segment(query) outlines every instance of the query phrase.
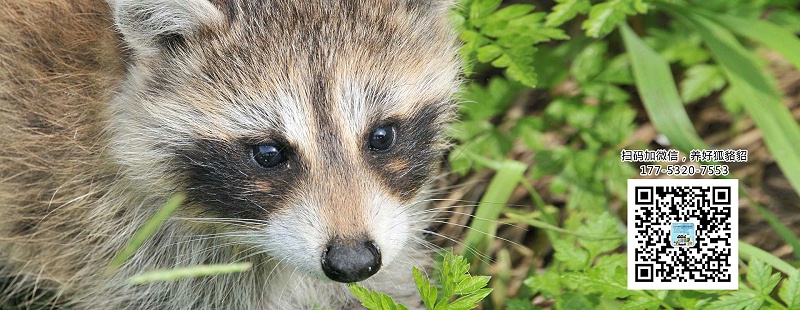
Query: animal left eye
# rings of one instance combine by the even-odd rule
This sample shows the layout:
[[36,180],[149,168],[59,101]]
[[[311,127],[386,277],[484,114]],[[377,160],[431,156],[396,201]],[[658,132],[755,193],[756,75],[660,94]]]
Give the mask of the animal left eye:
[[253,153],[254,158],[258,164],[265,168],[271,168],[276,166],[285,161],[286,157],[283,151],[283,147],[276,145],[257,145],[252,147]]
[[377,128],[372,132],[369,138],[369,149],[376,151],[384,151],[389,149],[394,144],[396,131],[395,127],[392,125],[386,125]]

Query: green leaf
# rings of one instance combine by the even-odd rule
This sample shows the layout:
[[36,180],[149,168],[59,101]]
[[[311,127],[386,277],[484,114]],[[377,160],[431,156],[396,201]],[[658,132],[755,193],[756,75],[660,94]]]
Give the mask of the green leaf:
[[709,48],[717,62],[723,69],[735,92],[739,97],[744,99],[744,108],[762,132],[765,143],[784,174],[792,185],[796,192],[800,192],[800,127],[786,106],[781,103],[781,97],[773,87],[753,57],[736,39],[728,30],[689,10],[669,5],[670,10],[679,12],[690,20]]
[[566,264],[568,269],[573,270],[579,270],[585,268],[588,264],[589,254],[585,249],[575,246],[572,241],[565,239],[559,239],[552,242],[555,253],[554,257],[558,260]]
[[591,9],[587,20],[582,23],[582,28],[585,29],[588,36],[596,38],[610,33],[620,22],[624,21],[627,15],[635,13],[621,0],[614,0],[594,5]]
[[800,310],[800,276],[794,275],[783,281],[781,289],[779,291],[779,296],[787,306],[789,310]]
[[645,44],[628,26],[623,24],[620,28],[625,46],[631,59],[637,88],[650,118],[656,128],[669,139],[672,144],[682,151],[687,152],[693,149],[706,149],[705,145],[698,135],[684,108],[677,91],[668,63]]
[[506,305],[506,310],[533,310],[538,309],[533,307],[530,300],[523,298],[512,298],[514,299],[509,299]]
[[471,293],[476,291],[486,286],[491,278],[490,276],[471,276],[463,279],[456,285],[456,287],[453,293],[462,295]]
[[412,271],[415,283],[422,298],[422,300],[425,305],[427,310],[432,310],[435,305],[437,300],[438,294],[436,287],[431,284],[429,280],[427,280],[417,268],[413,267]]
[[509,48],[504,48],[502,56],[499,57],[490,63],[497,68],[506,68],[506,72],[510,78],[530,87],[535,87],[537,77],[534,69],[532,65],[533,61],[533,55],[536,49],[534,47],[526,45],[516,45]]
[[556,0],[558,4],[554,6],[551,13],[547,15],[545,26],[550,27],[556,27],[574,18],[578,14],[585,14],[591,8],[591,4],[589,0]]
[[682,66],[690,66],[707,62],[710,58],[709,52],[702,46],[702,42],[700,38],[697,34],[678,23],[670,23],[670,29],[657,29],[659,28],[648,29],[649,36],[644,40],[666,60],[671,63],[679,62]]
[[486,45],[481,47],[477,49],[477,59],[482,62],[490,62],[501,56],[503,53],[503,49],[498,46],[489,44],[491,45]]
[[556,304],[556,309],[593,309],[597,308],[597,303],[592,301],[582,294],[576,293],[566,293],[558,297]]
[[483,288],[472,293],[458,298],[447,306],[447,310],[468,310],[473,309],[477,307],[479,302],[482,300],[492,292],[492,288]]
[[569,71],[579,83],[586,83],[602,72],[605,64],[604,61],[607,50],[607,43],[602,41],[588,45],[575,57]]
[[722,72],[715,66],[702,64],[690,67],[686,72],[686,78],[681,81],[681,97],[684,102],[688,103],[707,96],[725,86],[726,81]]
[[636,295],[626,300],[621,309],[624,310],[642,310],[659,309],[660,304],[659,300],[652,297],[640,295]]
[[746,19],[724,14],[717,14],[704,10],[694,10],[699,13],[731,31],[755,41],[759,42],[778,52],[795,66],[795,68],[800,69],[800,39],[793,33],[782,27],[766,21],[758,19]]
[[479,27],[485,22],[484,19],[492,13],[495,12],[502,2],[502,0],[474,0],[472,3],[469,11],[470,15],[469,21],[470,21],[475,25]]
[[408,310],[404,305],[396,303],[392,298],[385,294],[364,288],[357,284],[353,283],[348,285],[350,292],[360,300],[363,306],[371,310]]
[[529,13],[534,10],[534,6],[526,4],[512,4],[493,13],[486,21],[489,22],[500,20],[510,20],[521,17]]
[[764,298],[756,292],[748,290],[744,290],[740,291],[735,291],[729,294],[722,296],[717,300],[709,304],[704,310],[731,310],[735,309],[756,310],[763,304]]
[[752,285],[755,290],[763,295],[769,295],[781,279],[780,274],[772,274],[772,268],[758,259],[752,259],[749,263],[746,278],[748,282]]
[[585,225],[579,228],[578,232],[584,235],[591,236],[594,238],[578,238],[578,241],[589,251],[590,259],[602,253],[616,249],[622,244],[624,238],[622,234],[619,230],[620,226],[618,218],[607,212],[603,212],[598,216],[586,221]]
[[552,298],[559,295],[562,291],[561,282],[561,276],[555,268],[549,268],[545,270],[544,274],[536,274],[526,279],[523,283],[527,286],[535,293],[541,292],[545,297]]
[[744,242],[740,241],[739,244],[739,253],[741,258],[747,261],[754,259],[758,259],[765,262],[773,267],[790,276],[796,276],[800,275],[800,270],[783,260],[768,252]]

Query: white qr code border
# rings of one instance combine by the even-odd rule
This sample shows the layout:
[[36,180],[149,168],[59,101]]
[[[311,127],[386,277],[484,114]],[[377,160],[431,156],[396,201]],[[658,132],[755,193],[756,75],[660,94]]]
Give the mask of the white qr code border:
[[[738,180],[734,179],[628,179],[628,208],[627,212],[628,224],[627,253],[628,289],[633,290],[738,290],[738,222],[739,218],[738,211]],[[731,252],[728,258],[729,269],[727,273],[731,274],[729,278],[730,282],[695,282],[685,279],[669,282],[661,282],[653,276],[658,263],[651,261],[636,261],[636,251],[645,237],[638,236],[635,231],[636,215],[645,204],[637,204],[636,186],[674,186],[683,187],[698,186],[707,187],[711,186],[713,196],[713,187],[730,188],[730,203],[731,223],[730,228],[731,238],[730,242]],[[636,281],[636,272],[641,272],[640,278],[646,278],[649,273],[652,282]],[[669,222],[662,225],[670,225]],[[665,235],[665,239],[670,237]]]

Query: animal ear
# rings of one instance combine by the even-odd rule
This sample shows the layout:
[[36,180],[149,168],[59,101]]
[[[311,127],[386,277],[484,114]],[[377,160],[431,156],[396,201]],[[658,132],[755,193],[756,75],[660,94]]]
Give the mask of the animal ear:
[[181,43],[185,37],[203,26],[208,26],[222,23],[224,16],[222,12],[207,0],[108,0],[114,10],[114,20],[124,39],[138,56],[150,55],[177,43]]

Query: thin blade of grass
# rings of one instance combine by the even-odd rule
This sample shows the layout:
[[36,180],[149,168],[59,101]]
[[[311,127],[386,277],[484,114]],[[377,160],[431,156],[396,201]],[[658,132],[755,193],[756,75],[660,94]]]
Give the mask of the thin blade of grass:
[[172,196],[168,200],[160,210],[143,224],[141,228],[137,231],[123,250],[118,253],[111,261],[106,271],[106,274],[112,274],[122,266],[141,246],[156,230],[182,203],[186,198],[185,194],[180,193]]
[[498,222],[497,220],[503,210],[503,206],[508,200],[519,183],[527,166],[520,162],[512,160],[504,160],[497,168],[497,172],[491,181],[478,206],[471,227],[466,236],[464,243],[467,248],[462,255],[469,261],[474,261],[476,253],[467,249],[484,252],[489,243],[488,239],[496,234]]
[[685,152],[695,149],[706,149],[705,145],[696,132],[685,110],[667,61],[649,47],[633,32],[628,25],[623,23],[620,28],[625,47],[631,60],[636,86],[642,101],[654,126],[669,139],[670,143]]
[[241,263],[226,264],[210,265],[199,265],[187,267],[168,269],[155,270],[142,273],[128,279],[128,283],[133,285],[165,281],[172,281],[180,279],[223,274],[236,273],[247,271],[252,267],[252,263],[247,262]]
[[768,252],[739,240],[739,253],[741,258],[749,262],[752,258],[757,258],[762,261],[785,273],[790,276],[797,276],[800,272],[797,268]]
[[796,192],[800,193],[800,127],[786,106],[781,103],[781,96],[770,84],[766,76],[750,53],[737,41],[731,32],[700,15],[685,9],[673,6],[669,6],[691,22],[711,52],[714,58],[721,66],[732,86],[731,91],[741,98],[746,111],[762,132],[765,143],[785,176],[790,182]]
[[724,27],[732,32],[761,43],[780,54],[800,70],[800,39],[795,35],[789,31],[768,21],[757,19],[747,19],[729,15],[715,14],[709,11],[695,8],[694,11]]
[[786,242],[792,247],[795,258],[800,258],[800,238],[798,238],[791,229],[784,225],[776,216],[771,213],[763,206],[757,202],[747,194],[743,195],[765,220],[779,235]]

